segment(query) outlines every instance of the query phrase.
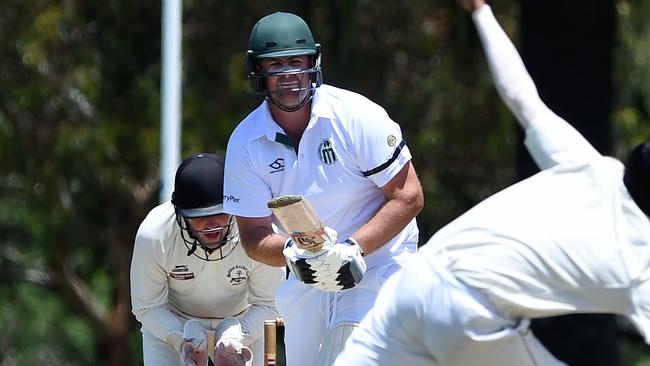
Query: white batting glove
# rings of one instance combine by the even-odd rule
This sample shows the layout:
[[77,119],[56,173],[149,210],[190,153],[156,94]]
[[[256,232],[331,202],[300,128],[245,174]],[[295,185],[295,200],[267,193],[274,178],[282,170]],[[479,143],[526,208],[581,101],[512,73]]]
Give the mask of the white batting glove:
[[290,238],[285,241],[285,246],[283,252],[288,266],[293,274],[301,281],[307,284],[314,284],[314,272],[306,262],[306,260],[323,254],[326,252],[326,247],[331,246],[331,243],[316,252],[298,247],[292,238]]
[[361,281],[366,270],[366,266],[361,248],[353,237],[343,242],[324,246],[321,250],[315,253],[303,250],[294,245],[291,240],[287,240],[283,253],[291,270],[298,279],[323,291],[339,291],[354,287]]
[[366,270],[366,264],[363,258],[363,252],[361,248],[354,238],[350,238],[342,242],[326,247],[325,253],[313,258],[304,260],[309,267],[313,272],[314,282],[313,286],[324,291],[339,291],[355,287],[362,279]]

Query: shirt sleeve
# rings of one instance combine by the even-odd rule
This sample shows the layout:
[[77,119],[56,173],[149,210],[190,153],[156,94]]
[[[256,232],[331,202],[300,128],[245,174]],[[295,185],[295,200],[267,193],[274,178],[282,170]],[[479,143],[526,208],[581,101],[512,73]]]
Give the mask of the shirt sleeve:
[[518,121],[526,131],[526,145],[534,160],[541,169],[546,169],[558,164],[580,164],[601,156],[586,139],[568,123],[549,109],[539,96],[536,87],[514,45],[497,21],[488,5],[484,5],[473,13],[473,18],[483,45],[490,70],[497,90],[504,102],[516,117]]
[[272,195],[269,187],[254,169],[253,163],[250,157],[250,151],[247,150],[248,143],[236,142],[236,138],[231,137],[227,149],[225,162],[224,183],[224,211],[233,215],[245,217],[265,217],[270,215],[270,211],[267,207],[265,203],[271,199]]
[[251,306],[247,310],[239,319],[241,324],[244,335],[244,343],[250,345],[263,335],[264,325],[265,320],[277,319],[280,316],[275,306],[275,293],[285,275],[284,268],[280,267],[273,267],[254,261],[254,265],[250,275],[248,300]]
[[136,318],[142,325],[142,327],[151,333],[157,338],[163,340],[179,351],[182,343],[182,336],[183,324],[179,318],[167,309],[168,283],[166,271],[162,265],[162,253],[163,243],[158,240],[153,239],[139,230],[135,240],[135,244],[130,271],[132,311]]
[[405,165],[410,161],[412,157],[404,139],[399,125],[391,119],[382,107],[370,102],[372,105],[363,112],[352,128],[352,134],[354,149],[362,174],[375,183],[378,187],[382,187],[398,174]]

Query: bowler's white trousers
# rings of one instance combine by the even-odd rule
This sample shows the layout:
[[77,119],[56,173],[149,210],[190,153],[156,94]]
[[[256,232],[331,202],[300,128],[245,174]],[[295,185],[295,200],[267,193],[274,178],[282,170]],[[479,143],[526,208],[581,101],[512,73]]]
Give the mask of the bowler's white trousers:
[[348,340],[344,351],[336,360],[335,366],[373,366],[398,365],[421,366],[502,366],[506,365],[529,366],[558,366],[564,364],[553,357],[529,331],[527,319],[509,319],[501,315],[483,295],[460,282],[442,267],[430,263],[417,254],[407,266],[388,280],[378,295],[376,304]]

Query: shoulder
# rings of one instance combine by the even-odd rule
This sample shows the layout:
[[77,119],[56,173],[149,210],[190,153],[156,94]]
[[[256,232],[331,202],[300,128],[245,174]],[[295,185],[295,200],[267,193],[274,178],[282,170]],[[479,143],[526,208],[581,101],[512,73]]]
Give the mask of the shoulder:
[[326,85],[323,85],[319,95],[318,102],[327,106],[319,106],[323,112],[328,107],[334,122],[340,124],[343,129],[351,133],[360,133],[360,131],[386,124],[391,125],[393,122],[388,115],[384,108],[362,95],[354,92]]
[[340,109],[342,108],[351,109],[348,113],[355,112],[353,111],[363,112],[368,110],[373,111],[385,111],[382,107],[365,96],[352,91],[328,85],[322,85],[319,89],[319,93],[322,94],[323,98],[329,102],[333,109]]
[[264,135],[265,132],[263,127],[266,120],[270,115],[267,110],[267,106],[266,102],[263,102],[243,119],[234,129],[229,138],[228,147],[237,147],[246,142]]
[[175,214],[173,205],[168,201],[152,209],[145,218],[140,225],[136,235],[136,245],[170,245],[177,227]]

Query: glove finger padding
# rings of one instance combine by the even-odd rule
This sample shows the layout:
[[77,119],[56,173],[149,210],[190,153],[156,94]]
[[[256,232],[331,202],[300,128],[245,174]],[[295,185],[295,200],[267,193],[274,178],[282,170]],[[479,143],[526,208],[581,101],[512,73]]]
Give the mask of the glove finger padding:
[[[366,266],[361,249],[354,239],[351,238],[341,243],[339,243],[327,248],[327,252],[316,257],[304,260],[305,262],[302,266],[309,270],[313,286],[324,291],[339,291],[355,287],[362,280],[366,270]],[[308,272],[306,269],[302,272]]]
[[320,250],[316,252],[298,248],[290,237],[285,243],[285,247],[283,251],[287,264],[293,274],[301,281],[308,284],[314,284],[314,272],[307,263],[306,259],[314,258],[325,254],[330,245],[327,245]]

